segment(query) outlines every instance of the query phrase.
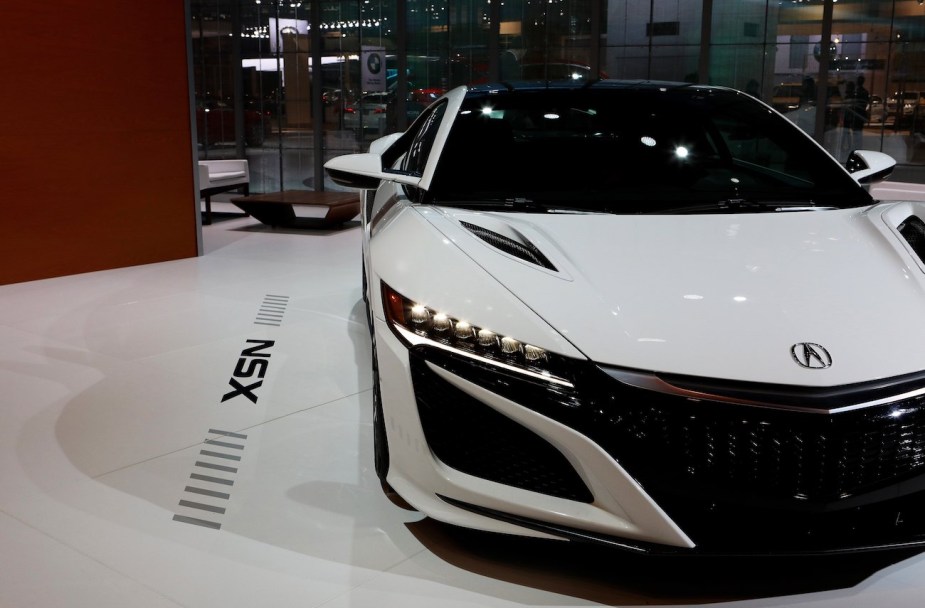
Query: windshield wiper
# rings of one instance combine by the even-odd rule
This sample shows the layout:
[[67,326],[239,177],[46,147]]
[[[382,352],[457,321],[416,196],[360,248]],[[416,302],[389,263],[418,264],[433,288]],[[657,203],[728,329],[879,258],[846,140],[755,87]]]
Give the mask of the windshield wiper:
[[564,204],[558,200],[552,200],[542,201],[533,199],[519,198],[509,199],[513,209],[519,211],[539,211],[551,214],[610,214],[611,210],[598,206]]
[[607,211],[596,209],[590,209],[585,206],[573,206],[550,202],[542,202],[526,197],[496,198],[480,198],[476,196],[470,198],[448,199],[438,198],[431,203],[439,206],[488,209],[497,209],[503,211],[526,212],[557,213],[565,214],[572,213],[603,213]]
[[810,200],[789,201],[785,200],[766,200],[735,198],[728,198],[715,201],[672,207],[659,208],[641,212],[647,214],[687,214],[710,213],[744,213],[814,211],[835,209],[835,207],[825,206],[817,206]]

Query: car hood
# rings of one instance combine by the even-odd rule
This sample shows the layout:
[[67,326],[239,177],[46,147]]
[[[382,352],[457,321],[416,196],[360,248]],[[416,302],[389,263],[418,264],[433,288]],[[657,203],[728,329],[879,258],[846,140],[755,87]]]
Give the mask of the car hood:
[[[896,376],[925,369],[925,276],[921,262],[895,228],[909,214],[925,215],[916,204],[903,203],[858,209],[748,214],[671,215],[491,214],[451,211],[448,216],[531,244],[544,254],[555,270],[545,269],[501,251],[470,233],[455,240],[470,256],[584,354],[598,363],[664,373],[809,386],[830,386]],[[799,366],[791,350],[800,343],[821,344],[831,355],[832,365],[824,370]]]

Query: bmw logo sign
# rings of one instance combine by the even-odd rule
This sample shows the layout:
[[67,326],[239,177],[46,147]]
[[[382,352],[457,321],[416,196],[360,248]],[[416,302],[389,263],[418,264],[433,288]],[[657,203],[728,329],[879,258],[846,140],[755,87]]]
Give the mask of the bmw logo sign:
[[377,53],[373,53],[368,56],[367,62],[367,66],[371,74],[377,74],[381,71],[382,65],[381,56]]

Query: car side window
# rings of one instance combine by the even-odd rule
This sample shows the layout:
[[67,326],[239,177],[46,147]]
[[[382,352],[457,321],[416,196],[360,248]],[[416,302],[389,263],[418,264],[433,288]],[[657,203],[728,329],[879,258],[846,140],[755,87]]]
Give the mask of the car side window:
[[413,138],[403,161],[402,170],[409,174],[419,176],[423,174],[429,156],[439,127],[446,112],[447,102],[443,102],[430,110],[421,120],[419,129]]

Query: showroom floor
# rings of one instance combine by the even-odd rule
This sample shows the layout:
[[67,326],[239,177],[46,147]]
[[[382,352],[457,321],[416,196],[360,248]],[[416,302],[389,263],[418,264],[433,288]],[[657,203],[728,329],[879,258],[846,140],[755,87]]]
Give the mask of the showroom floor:
[[920,606],[925,588],[925,555],[871,555],[821,559],[657,559],[621,554],[595,547],[489,536],[438,525],[383,494],[372,470],[369,345],[360,295],[360,232],[355,223],[336,231],[270,229],[249,218],[234,218],[204,228],[204,257],[0,287],[0,607],[217,607],[270,606],[382,608],[506,606],[697,605],[721,602],[728,606]]

